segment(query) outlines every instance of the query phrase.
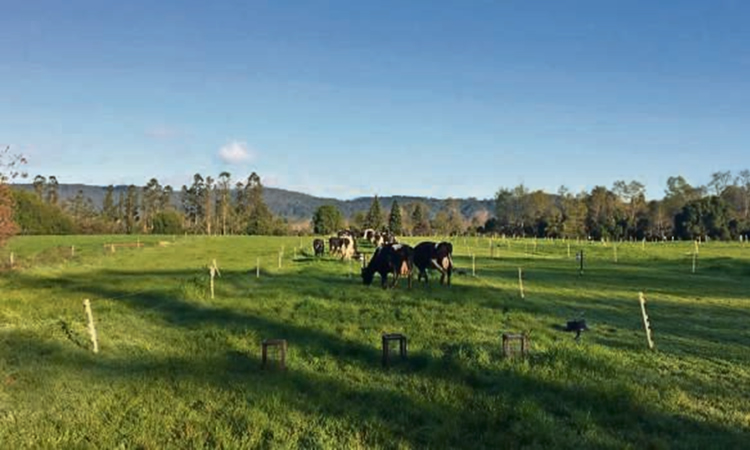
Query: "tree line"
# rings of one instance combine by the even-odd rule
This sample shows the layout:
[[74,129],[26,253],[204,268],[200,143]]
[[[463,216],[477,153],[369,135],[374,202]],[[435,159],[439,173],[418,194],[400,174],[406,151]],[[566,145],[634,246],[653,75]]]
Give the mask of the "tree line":
[[521,236],[581,238],[617,240],[666,239],[735,239],[750,234],[750,171],[744,170],[734,175],[729,171],[716,172],[711,175],[711,180],[706,186],[692,186],[682,175],[668,178],[663,199],[646,201],[644,185],[636,181],[616,181],[611,188],[596,186],[589,192],[573,193],[562,186],[555,195],[538,190],[530,191],[522,184],[513,188],[501,188],[496,195],[496,216],[486,223],[482,231]]
[[436,234],[445,235],[453,235],[476,232],[480,223],[476,217],[467,221],[459,210],[458,201],[449,201],[447,207],[437,211],[433,217],[429,208],[425,203],[417,201],[411,202],[403,207],[394,199],[388,212],[383,211],[377,194],[373,199],[368,210],[355,213],[351,220],[346,220],[340,210],[332,205],[323,205],[315,211],[312,221],[312,226],[314,234],[329,234],[345,228],[360,231],[371,229],[378,231],[388,231],[397,235],[416,235],[420,236]]
[[263,187],[259,175],[254,172],[244,181],[231,184],[231,174],[223,172],[216,178],[195,174],[191,185],[183,185],[178,195],[179,203],[172,202],[176,194],[171,186],[162,184],[154,177],[143,186],[128,185],[126,189],[117,189],[112,185],[108,186],[100,209],[80,189],[76,195],[63,201],[60,200],[58,179],[54,176],[46,177],[39,175],[33,179],[33,192],[17,190],[13,192],[15,207],[14,216],[23,234],[64,234],[73,233],[96,234],[110,233],[135,234],[174,234],[183,233],[217,235],[243,234],[271,235],[288,233],[287,221],[273,215],[263,199]]
[[662,199],[646,201],[644,185],[636,181],[616,181],[611,188],[597,186],[590,190],[574,193],[562,186],[554,195],[540,190],[531,191],[522,184],[512,188],[500,188],[495,195],[495,210],[478,212],[466,218],[458,201],[448,201],[442,209],[433,212],[425,202],[412,201],[402,206],[395,198],[387,212],[376,195],[367,211],[358,211],[347,219],[335,205],[320,206],[305,226],[293,226],[285,219],[274,215],[263,200],[263,186],[259,175],[253,171],[245,180],[233,183],[230,172],[221,172],[217,178],[195,174],[190,185],[183,185],[178,193],[153,178],[142,186],[131,185],[121,190],[109,185],[100,207],[82,192],[61,201],[58,178],[38,175],[33,180],[31,192],[7,189],[8,176],[0,184],[0,240],[17,232],[24,234],[95,234],[114,233],[135,234],[280,235],[305,233],[328,234],[344,228],[386,230],[399,235],[452,235],[488,233],[527,237],[558,237],[619,240],[642,239],[733,239],[750,234],[750,171],[744,170],[733,175],[730,171],[713,173],[707,186],[693,186],[681,176],[670,177]]

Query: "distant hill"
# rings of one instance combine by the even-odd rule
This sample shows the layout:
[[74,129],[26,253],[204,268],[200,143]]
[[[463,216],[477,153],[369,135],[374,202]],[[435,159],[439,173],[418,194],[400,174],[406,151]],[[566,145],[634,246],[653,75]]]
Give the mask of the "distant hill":
[[[293,220],[310,219],[317,208],[322,205],[336,205],[347,218],[352,217],[357,211],[367,211],[374,197],[362,197],[350,200],[343,200],[317,197],[303,193],[268,187],[264,187],[264,198],[270,209],[277,215]],[[460,211],[464,217],[470,218],[476,213],[487,211],[492,215],[494,211],[494,200],[470,198],[464,199],[443,199],[409,196],[380,197],[381,206],[383,210],[388,211],[395,198],[401,206],[417,201],[425,203],[430,209],[432,215],[447,207],[450,201],[456,202]],[[102,205],[106,192],[106,187],[77,184],[60,184],[58,190],[61,201],[75,196],[80,189],[85,196],[89,197],[99,209]],[[115,186],[115,202],[120,193],[127,191],[127,186]],[[179,190],[174,193],[172,201],[174,205],[180,207],[180,195]],[[33,190],[33,186],[29,184],[15,184],[15,188],[27,190]]]

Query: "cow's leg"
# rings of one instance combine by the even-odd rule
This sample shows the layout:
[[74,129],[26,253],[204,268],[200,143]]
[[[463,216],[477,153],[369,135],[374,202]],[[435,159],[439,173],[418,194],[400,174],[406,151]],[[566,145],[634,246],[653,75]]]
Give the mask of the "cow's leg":
[[392,283],[391,288],[396,288],[398,284],[399,276],[399,271],[398,269],[393,271],[394,278]]
[[440,272],[441,276],[440,282],[442,286],[443,283],[444,285],[446,271],[445,270],[440,263],[439,265],[437,261],[438,260],[432,259],[431,262],[434,268],[438,270]]
[[387,272],[380,274],[381,278],[381,286],[383,289],[387,289]]

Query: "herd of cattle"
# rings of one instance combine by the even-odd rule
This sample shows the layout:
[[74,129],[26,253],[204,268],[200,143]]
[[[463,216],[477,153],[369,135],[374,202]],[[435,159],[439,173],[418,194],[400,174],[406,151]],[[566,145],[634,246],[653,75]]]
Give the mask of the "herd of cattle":
[[[388,274],[393,274],[393,280],[390,286],[395,287],[401,277],[407,278],[409,289],[412,285],[412,276],[415,266],[419,272],[417,280],[428,282],[427,269],[436,269],[441,275],[440,283],[450,286],[453,264],[452,256],[453,248],[450,242],[422,242],[414,247],[405,244],[399,243],[391,233],[383,233],[369,229],[358,235],[348,230],[338,232],[337,236],[329,238],[329,254],[339,256],[343,259],[357,259],[363,262],[361,275],[365,285],[371,285],[376,272],[381,276],[381,285],[384,289],[388,287]],[[357,250],[357,237],[365,239],[376,247],[371,259],[365,266],[365,256]],[[313,249],[316,256],[322,256],[325,252],[325,242],[321,239],[314,239],[313,244]]]

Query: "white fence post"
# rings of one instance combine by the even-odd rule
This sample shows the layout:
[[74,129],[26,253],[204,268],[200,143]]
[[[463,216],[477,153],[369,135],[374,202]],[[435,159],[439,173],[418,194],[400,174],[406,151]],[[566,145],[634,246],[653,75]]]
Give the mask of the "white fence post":
[[642,291],[639,294],[639,299],[641,307],[642,316],[648,344],[649,348],[653,350],[654,346],[654,343],[652,339],[650,324],[648,316],[646,310],[646,299]]
[[96,353],[99,351],[97,333],[95,328],[93,315],[89,299],[85,299],[83,302],[88,324],[87,328],[93,345],[93,352]]

